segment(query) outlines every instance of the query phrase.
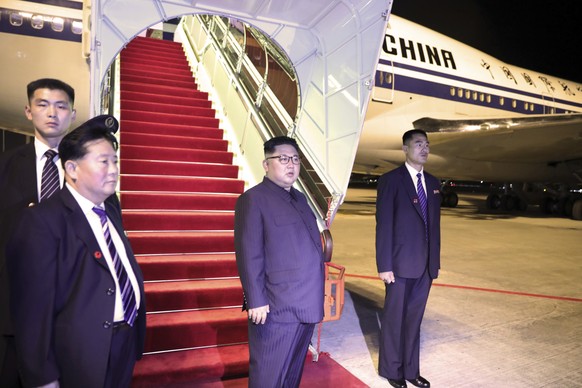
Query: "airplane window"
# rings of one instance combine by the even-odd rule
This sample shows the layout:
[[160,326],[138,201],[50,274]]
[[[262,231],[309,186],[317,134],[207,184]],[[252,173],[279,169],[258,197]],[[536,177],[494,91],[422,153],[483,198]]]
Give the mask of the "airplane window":
[[64,19],[57,17],[56,17],[52,19],[52,24],[51,24],[53,31],[58,32],[62,32],[64,28]]
[[42,29],[44,25],[44,21],[42,16],[40,15],[33,15],[31,18],[31,26],[35,29]]
[[465,98],[468,99],[470,98],[471,94],[470,90],[466,90],[465,93]]
[[535,107],[533,103],[531,104],[530,105],[530,111],[532,111],[533,112]]
[[512,107],[515,108],[517,107],[517,101],[516,100],[512,100]]
[[479,96],[480,101],[483,102],[485,99],[484,93],[480,93]]
[[15,13],[11,13],[9,17],[10,24],[13,26],[21,26],[23,23],[23,17],[21,14],[14,12]]
[[499,100],[500,105],[504,105],[504,97],[500,97]]
[[491,95],[488,94],[486,98],[487,102],[487,103],[491,103]]
[[459,97],[462,97],[463,95],[463,90],[462,88],[458,88],[458,93]]
[[75,34],[80,35],[82,32],[83,27],[81,21],[73,21],[72,24],[72,33]]
[[473,100],[475,100],[476,102],[477,98],[477,92],[475,91],[473,91],[472,96]]
[[451,87],[450,90],[450,95],[454,97],[456,93],[456,89],[455,87]]
[[529,109],[529,105],[528,102],[524,102],[524,109],[527,110]]

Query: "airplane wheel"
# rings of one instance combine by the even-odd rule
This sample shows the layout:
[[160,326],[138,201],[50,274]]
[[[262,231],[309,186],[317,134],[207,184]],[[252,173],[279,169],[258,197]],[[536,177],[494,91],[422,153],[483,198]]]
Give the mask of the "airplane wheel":
[[573,214],[573,206],[575,202],[575,199],[573,198],[569,198],[565,200],[563,212],[564,211],[564,216],[571,218]]
[[555,201],[550,197],[548,197],[544,199],[542,205],[542,209],[545,214],[552,214],[553,202]]
[[572,219],[577,220],[582,220],[582,199],[578,199],[573,203],[572,212]]
[[491,194],[487,197],[486,204],[487,208],[490,209],[499,209],[499,208],[501,205],[501,198],[496,194]]
[[512,195],[503,195],[501,199],[501,205],[503,209],[507,211],[511,211],[515,209],[516,207],[516,199],[517,198]]
[[528,205],[527,201],[521,198],[517,198],[517,210],[524,212],[527,210]]
[[455,208],[458,204],[458,196],[456,193],[452,192],[451,193],[447,193],[445,197],[445,205],[446,207]]

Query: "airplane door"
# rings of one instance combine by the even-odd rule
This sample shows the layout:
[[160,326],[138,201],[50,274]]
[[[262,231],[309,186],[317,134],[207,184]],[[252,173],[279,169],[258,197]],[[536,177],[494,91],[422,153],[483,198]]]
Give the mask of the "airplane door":
[[[394,99],[394,84],[395,80],[394,73],[394,66],[392,61],[388,61],[391,63],[388,65],[388,71],[382,70],[377,70],[375,76],[375,82],[374,86],[372,90],[372,101],[385,103],[392,104]],[[385,66],[382,67],[385,69]]]

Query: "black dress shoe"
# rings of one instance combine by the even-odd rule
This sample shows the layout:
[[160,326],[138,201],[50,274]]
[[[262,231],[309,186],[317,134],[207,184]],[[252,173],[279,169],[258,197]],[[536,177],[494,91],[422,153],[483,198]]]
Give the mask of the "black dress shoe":
[[406,381],[403,379],[387,379],[389,383],[392,387],[399,388],[406,388],[407,386]]
[[430,387],[430,382],[421,376],[417,377],[419,378],[413,379],[409,379],[408,381],[412,384],[417,387],[422,387],[426,388]]

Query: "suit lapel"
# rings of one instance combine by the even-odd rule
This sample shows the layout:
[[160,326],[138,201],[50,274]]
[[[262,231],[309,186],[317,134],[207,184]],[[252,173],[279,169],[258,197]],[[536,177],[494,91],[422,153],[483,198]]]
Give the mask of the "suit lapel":
[[78,237],[86,246],[91,257],[101,266],[109,272],[109,267],[88,221],[87,220],[85,215],[75,199],[66,187],[61,190],[60,195],[66,208],[68,209],[69,213],[68,215],[69,221],[73,226]]
[[22,151],[19,155],[19,159],[15,168],[20,179],[21,192],[26,200],[34,203],[38,203],[38,194],[36,170],[36,157],[34,143],[31,143],[22,149]]
[[407,192],[411,202],[416,210],[420,218],[424,221],[423,214],[422,216],[422,211],[416,188],[416,182],[414,182],[406,166],[402,165],[400,168],[400,172],[403,182],[403,184]]

